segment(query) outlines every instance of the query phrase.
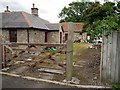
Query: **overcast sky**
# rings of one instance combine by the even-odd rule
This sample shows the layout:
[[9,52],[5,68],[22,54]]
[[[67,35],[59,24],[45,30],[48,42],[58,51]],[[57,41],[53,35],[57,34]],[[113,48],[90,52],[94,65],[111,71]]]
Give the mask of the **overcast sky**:
[[[3,12],[6,8],[6,6],[9,6],[9,9],[12,11],[24,11],[30,13],[31,13],[31,8],[33,3],[35,3],[35,8],[36,6],[39,10],[39,17],[47,20],[52,23],[58,23],[60,19],[59,20],[58,15],[64,6],[66,6],[73,1],[81,1],[79,0],[0,0],[0,12]],[[100,1],[104,1],[102,0],[97,0]],[[90,0],[93,1],[95,0]]]

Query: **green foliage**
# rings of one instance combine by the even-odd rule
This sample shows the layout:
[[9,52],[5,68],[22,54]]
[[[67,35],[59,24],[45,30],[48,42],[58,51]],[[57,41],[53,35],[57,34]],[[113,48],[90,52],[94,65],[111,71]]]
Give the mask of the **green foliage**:
[[113,84],[112,87],[117,90],[120,90],[120,84]]
[[65,20],[67,22],[71,22],[69,21],[74,22],[78,22],[82,21],[83,13],[86,9],[87,7],[91,5],[91,2],[74,2],[70,3],[68,7],[64,7],[61,12],[61,14],[60,12],[58,17],[63,19],[61,20]]
[[112,2],[106,2],[102,4],[101,4],[98,2],[73,2],[69,4],[69,7],[64,7],[59,15],[59,17],[63,19],[64,21],[68,22],[72,21],[70,22],[84,22],[84,30],[88,32],[87,33],[91,34],[91,35],[93,39],[98,37],[102,37],[101,36],[104,31],[104,35],[106,36],[110,35],[112,31],[119,31],[120,29],[120,1],[116,3]]
[[94,22],[93,23],[92,25],[87,27],[86,31],[91,34],[93,38],[100,37],[101,37],[101,36],[104,30],[104,35],[106,36],[110,35],[113,30],[116,31],[117,31],[119,26],[118,21],[116,16],[108,16],[106,17],[102,20],[98,20]]
[[117,5],[116,7],[115,3],[109,2],[107,2],[102,5],[98,3],[93,3],[84,13],[84,17],[85,27],[84,27],[88,33],[92,35],[92,39],[93,38],[101,37],[103,31],[104,33],[105,37],[106,36],[110,35],[112,31],[118,31],[120,26],[120,21],[119,10],[118,12],[119,8],[118,5],[119,6],[117,3],[118,7]]

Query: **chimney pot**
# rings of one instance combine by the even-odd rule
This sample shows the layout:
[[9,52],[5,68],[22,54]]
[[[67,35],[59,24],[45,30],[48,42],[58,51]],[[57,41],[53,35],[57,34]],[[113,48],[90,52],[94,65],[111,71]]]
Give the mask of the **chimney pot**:
[[5,12],[10,12],[8,5],[7,7],[6,5],[6,9]]
[[6,7],[7,11],[9,8],[7,5]]
[[35,4],[33,2],[33,8],[31,8],[31,11],[32,15],[37,16],[38,16],[38,8],[35,8]]
[[35,8],[35,4],[33,2],[33,8]]

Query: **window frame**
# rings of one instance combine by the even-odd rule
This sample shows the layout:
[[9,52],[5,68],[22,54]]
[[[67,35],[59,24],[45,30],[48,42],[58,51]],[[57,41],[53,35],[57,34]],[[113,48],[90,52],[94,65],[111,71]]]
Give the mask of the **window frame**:
[[17,42],[17,30],[9,30],[9,38],[10,42]]

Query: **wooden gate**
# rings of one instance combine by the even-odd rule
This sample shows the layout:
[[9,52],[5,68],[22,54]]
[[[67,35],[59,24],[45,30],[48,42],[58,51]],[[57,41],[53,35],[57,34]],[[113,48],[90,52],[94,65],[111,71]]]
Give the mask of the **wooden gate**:
[[[8,62],[14,59],[18,60],[19,62],[20,60],[20,58],[17,57],[21,57],[21,60],[22,60],[26,59],[22,57],[28,57],[29,54],[29,57],[35,58],[36,57],[32,54],[38,54],[49,53],[44,55],[44,56],[38,58],[47,59],[49,59],[54,61],[56,58],[53,58],[53,54],[54,55],[57,53],[62,54],[60,53],[65,54],[66,54],[66,44],[47,44],[31,43],[2,43],[3,53],[2,58],[3,56],[2,63],[3,63],[2,65],[3,67],[1,68],[5,68],[7,63]],[[24,55],[28,54],[27,55],[27,56]],[[17,58],[19,59],[16,59]]]

